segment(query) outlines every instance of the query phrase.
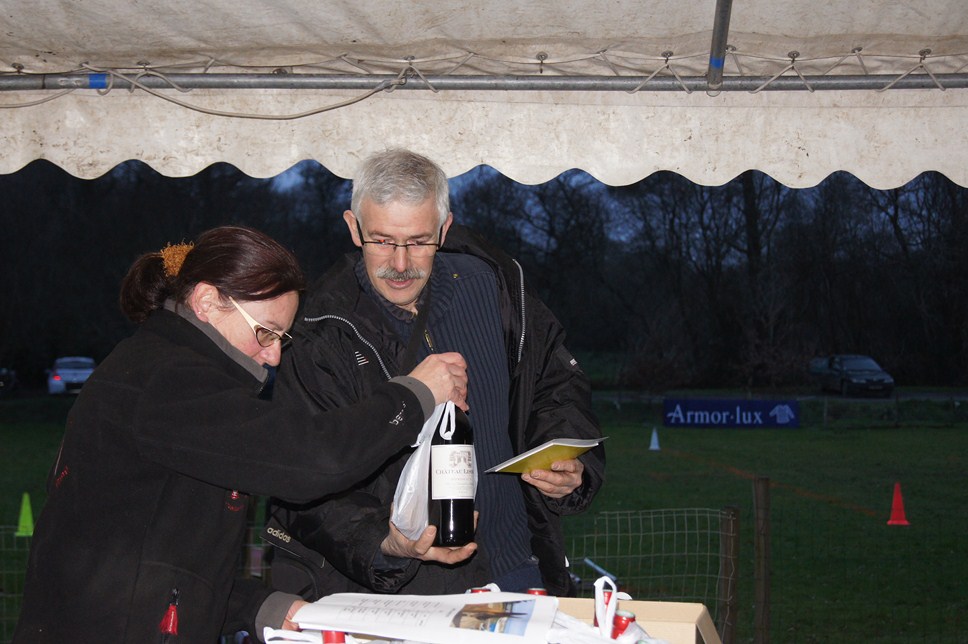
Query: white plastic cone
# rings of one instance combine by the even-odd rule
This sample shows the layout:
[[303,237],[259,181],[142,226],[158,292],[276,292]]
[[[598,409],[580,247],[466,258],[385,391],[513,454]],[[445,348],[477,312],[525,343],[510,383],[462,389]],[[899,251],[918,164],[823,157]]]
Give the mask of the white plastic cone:
[[656,428],[653,427],[650,446],[649,449],[651,451],[660,451],[659,440]]

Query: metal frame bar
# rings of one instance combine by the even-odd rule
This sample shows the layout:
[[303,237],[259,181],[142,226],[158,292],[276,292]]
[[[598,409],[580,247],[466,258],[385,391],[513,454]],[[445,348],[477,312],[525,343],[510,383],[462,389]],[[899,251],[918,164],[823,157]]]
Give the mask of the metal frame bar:
[[[61,74],[23,74],[0,76],[0,91],[20,91],[77,89],[82,90],[132,89],[139,85],[154,89],[227,89],[242,90],[265,89],[308,90],[445,90],[598,92],[621,91],[631,93],[642,91],[700,91],[712,88],[707,76],[637,76],[615,77],[585,76],[501,76],[453,75],[402,77],[393,75],[293,74],[246,74],[182,73],[139,76],[133,84],[124,74],[86,73],[65,73]],[[940,74],[920,74],[894,75],[754,76],[723,76],[718,90],[731,92],[819,90],[968,89],[968,73]]]

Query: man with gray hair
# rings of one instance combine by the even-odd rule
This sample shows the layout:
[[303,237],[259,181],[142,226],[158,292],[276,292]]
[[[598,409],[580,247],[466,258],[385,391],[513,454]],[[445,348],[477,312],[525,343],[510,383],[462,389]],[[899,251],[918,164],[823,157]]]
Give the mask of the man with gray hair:
[[[479,472],[553,438],[601,438],[600,428],[591,410],[589,382],[563,343],[565,334],[551,312],[528,290],[520,264],[453,222],[446,174],[428,158],[405,150],[393,149],[368,157],[354,181],[351,208],[343,216],[354,244],[362,250],[345,256],[310,290],[302,317],[293,330],[294,345],[283,359],[274,394],[326,409],[354,403],[378,384],[409,370],[409,366],[432,352],[461,352],[469,367],[468,399]],[[274,544],[272,585],[312,600],[336,592],[402,592],[410,594],[458,593],[492,581],[507,592],[542,587],[560,597],[574,593],[566,562],[560,516],[584,511],[604,482],[604,451],[601,445],[577,458],[557,462],[548,470],[535,470],[521,475],[481,474],[475,505],[480,514],[474,543],[460,548],[434,547],[435,528],[429,527],[417,541],[405,537],[389,521],[394,490],[409,450],[388,461],[384,469],[358,488],[307,506],[272,504],[265,538]]]

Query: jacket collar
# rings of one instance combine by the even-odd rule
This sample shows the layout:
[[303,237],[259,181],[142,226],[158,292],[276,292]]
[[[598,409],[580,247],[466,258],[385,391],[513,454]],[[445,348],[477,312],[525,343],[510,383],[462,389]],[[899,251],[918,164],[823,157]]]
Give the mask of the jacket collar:
[[[356,276],[356,265],[361,259],[360,251],[344,254],[315,284],[307,300],[302,319],[306,323],[316,323],[327,317],[338,317],[351,320],[357,332],[378,340],[383,346],[399,344],[396,335],[385,321],[374,300],[365,294]],[[506,331],[506,341],[511,363],[521,362],[524,343],[527,314],[523,271],[516,261],[466,227],[454,223],[449,230],[444,245],[438,253],[465,253],[483,260],[493,268],[497,277],[499,287],[506,297],[502,299],[502,318]]]
[[227,339],[210,324],[203,322],[196,317],[190,309],[172,299],[167,299],[164,308],[190,323],[204,334],[228,357],[253,376],[261,385],[265,385],[268,379],[269,373],[267,369],[229,343]]

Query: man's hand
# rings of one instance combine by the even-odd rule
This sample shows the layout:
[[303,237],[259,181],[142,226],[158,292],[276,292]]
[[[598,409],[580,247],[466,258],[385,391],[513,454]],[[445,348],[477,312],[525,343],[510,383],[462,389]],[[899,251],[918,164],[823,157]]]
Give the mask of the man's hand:
[[[390,532],[381,545],[381,550],[385,555],[406,558],[412,558],[424,561],[433,561],[446,564],[453,564],[461,562],[471,557],[477,548],[475,541],[458,548],[433,546],[437,528],[433,526],[428,526],[418,540],[410,540],[390,522]],[[475,510],[475,526],[478,514]]]
[[550,470],[535,470],[522,474],[522,479],[535,487],[545,495],[551,498],[559,499],[569,495],[581,485],[584,466],[577,458],[553,462]]

